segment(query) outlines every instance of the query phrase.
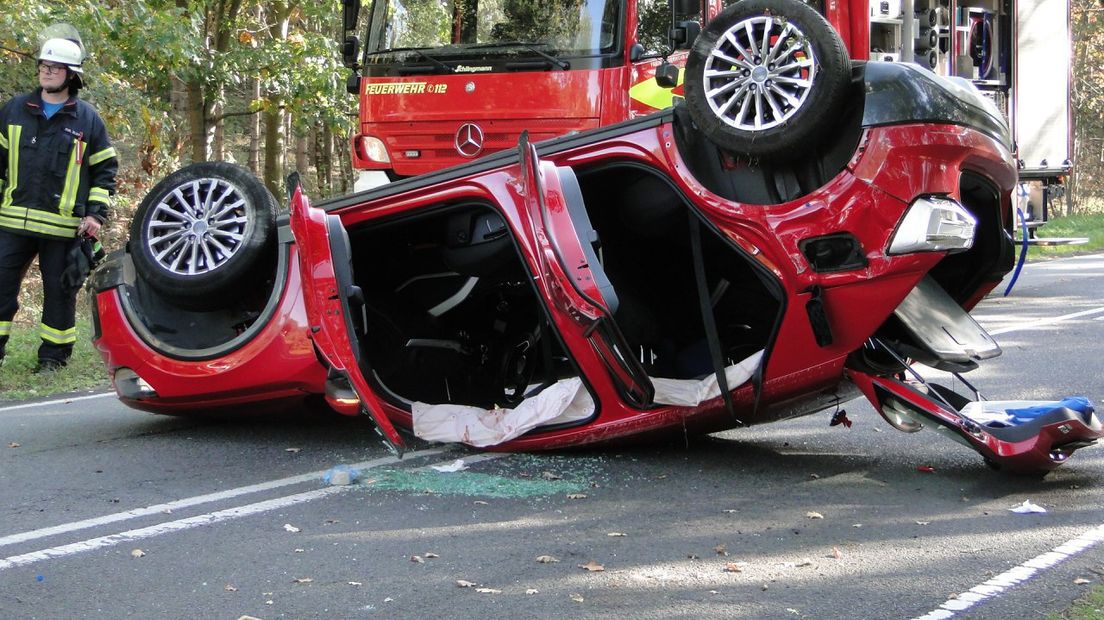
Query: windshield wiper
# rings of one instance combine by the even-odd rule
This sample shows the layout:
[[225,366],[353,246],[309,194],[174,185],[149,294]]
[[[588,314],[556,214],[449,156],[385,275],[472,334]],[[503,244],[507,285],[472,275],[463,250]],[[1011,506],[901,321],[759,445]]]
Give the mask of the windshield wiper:
[[429,47],[400,47],[368,52],[369,56],[389,53],[402,52],[413,52],[422,58],[430,62],[440,69],[447,73],[455,73],[455,69],[423,51]]
[[501,47],[521,47],[549,61],[555,66],[562,70],[566,70],[570,69],[570,63],[540,50],[536,46],[545,46],[549,44],[542,42],[508,41],[500,41],[467,46],[467,49],[487,49]]

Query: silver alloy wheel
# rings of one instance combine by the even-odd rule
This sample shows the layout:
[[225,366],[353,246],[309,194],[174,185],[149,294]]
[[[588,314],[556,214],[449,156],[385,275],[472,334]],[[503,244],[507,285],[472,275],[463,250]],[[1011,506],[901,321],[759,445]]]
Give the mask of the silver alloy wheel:
[[704,66],[703,82],[706,101],[719,120],[739,130],[758,131],[776,127],[795,115],[809,96],[818,69],[812,43],[804,33],[792,23],[782,18],[764,15],[746,19],[736,23],[719,37]]
[[156,205],[147,225],[146,245],[150,253],[161,267],[174,274],[190,276],[211,272],[227,262],[242,246],[248,222],[246,215],[246,200],[241,190],[223,179],[211,178],[200,178],[174,188]]

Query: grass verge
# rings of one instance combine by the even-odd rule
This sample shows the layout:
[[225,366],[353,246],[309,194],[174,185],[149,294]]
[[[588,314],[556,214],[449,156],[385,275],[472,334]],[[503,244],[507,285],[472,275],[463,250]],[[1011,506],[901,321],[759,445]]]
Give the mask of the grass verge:
[[6,347],[6,356],[0,370],[0,400],[24,400],[71,392],[109,387],[110,383],[102,360],[92,346],[91,337],[92,331],[85,292],[78,298],[77,339],[73,354],[67,366],[59,370],[37,374],[33,372],[37,362],[37,351],[40,341],[37,331],[40,307],[22,309],[13,322],[12,334]]
[[1059,614],[1051,614],[1048,620],[1104,620],[1104,586],[1097,585],[1083,597],[1074,603],[1072,607]]
[[1034,245],[1030,247],[1027,255],[1029,260],[1033,258],[1050,258],[1080,254],[1093,253],[1104,251],[1104,214],[1088,214],[1084,215],[1076,215],[1049,220],[1046,224],[1037,230],[1037,236],[1041,238],[1062,238],[1081,237],[1089,239],[1088,243],[1077,245],[1064,245],[1052,246]]

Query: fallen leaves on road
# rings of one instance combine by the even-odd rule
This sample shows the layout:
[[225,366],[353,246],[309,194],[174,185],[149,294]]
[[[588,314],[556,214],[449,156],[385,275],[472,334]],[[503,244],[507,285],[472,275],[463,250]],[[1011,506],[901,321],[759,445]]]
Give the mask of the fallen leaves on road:
[[1089,579],[1088,579],[1081,577],[1077,577],[1079,578],[1074,579],[1073,583],[1077,585],[1083,585],[1088,584],[1093,582]]
[[727,550],[725,545],[721,544],[714,547],[714,552],[718,555],[723,556],[727,556],[728,554]]
[[231,584],[227,584],[224,586],[224,590],[228,592],[234,592],[239,591],[237,587]]
[[550,555],[541,555],[536,558],[536,562],[544,564],[551,563],[557,563],[561,561],[557,558]]
[[295,447],[287,447],[289,448],[285,448],[285,452],[291,453],[293,454],[301,452],[301,448]]
[[418,563],[424,563],[425,561],[423,558],[417,555],[414,555],[410,557],[411,562]]
[[549,471],[544,471],[541,475],[542,478],[550,481],[561,480],[562,476],[553,472]]
[[502,593],[502,590],[492,588],[484,587],[479,587],[474,590],[479,593],[494,594],[498,594]]
[[12,442],[8,444],[9,449],[10,448],[18,448],[22,445],[16,442]]
[[456,583],[458,587],[464,588],[468,588],[473,587],[477,585],[476,583],[465,580],[457,580]]
[[627,534],[620,532],[611,532],[607,533],[608,538],[609,537],[625,537],[628,535]]
[[922,521],[916,520],[915,523],[922,526],[930,525],[931,521]]
[[348,580],[347,585],[354,586],[362,586],[363,584],[362,582],[354,581],[349,581]]
[[838,559],[842,557],[842,554],[838,547],[833,547],[831,557]]
[[810,519],[824,519],[824,517],[820,512],[810,511],[806,513],[806,517]]
[[284,530],[291,533],[299,533],[301,530],[297,527],[287,523],[282,526]]
[[258,618],[248,615],[242,615],[236,620],[260,620],[262,619]]
[[727,562],[724,567],[724,572],[741,573],[747,566],[747,562]]
[[803,559],[795,564],[796,567],[803,567],[812,566],[813,562],[809,559]]
[[600,572],[605,570],[604,566],[592,560],[585,564],[580,564],[576,566],[590,572]]
[[137,558],[144,557],[146,554],[143,550],[139,549],[135,549],[131,551],[130,555],[135,558]]
[[578,493],[567,494],[567,499],[577,500],[582,499],[586,499],[587,495],[586,494]]
[[578,603],[582,603],[585,600],[583,596],[579,594],[573,594],[569,596],[571,600]]
[[529,588],[524,592],[528,595],[534,595],[539,593],[539,590],[534,588]]
[[313,578],[307,577],[297,578],[293,579],[293,583],[300,584],[308,584],[313,582]]
[[429,559],[441,557],[437,554],[432,552],[427,552],[423,554],[423,557]]
[[489,505],[489,502],[481,500],[476,500],[472,502],[474,503],[472,504],[479,505]]

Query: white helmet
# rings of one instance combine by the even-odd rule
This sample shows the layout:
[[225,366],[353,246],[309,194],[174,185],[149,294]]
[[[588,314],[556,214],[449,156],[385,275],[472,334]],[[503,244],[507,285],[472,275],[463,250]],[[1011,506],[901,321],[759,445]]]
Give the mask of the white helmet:
[[38,56],[39,61],[48,61],[67,66],[76,73],[83,73],[81,67],[83,56],[80,45],[70,40],[59,38],[53,38],[45,41]]

